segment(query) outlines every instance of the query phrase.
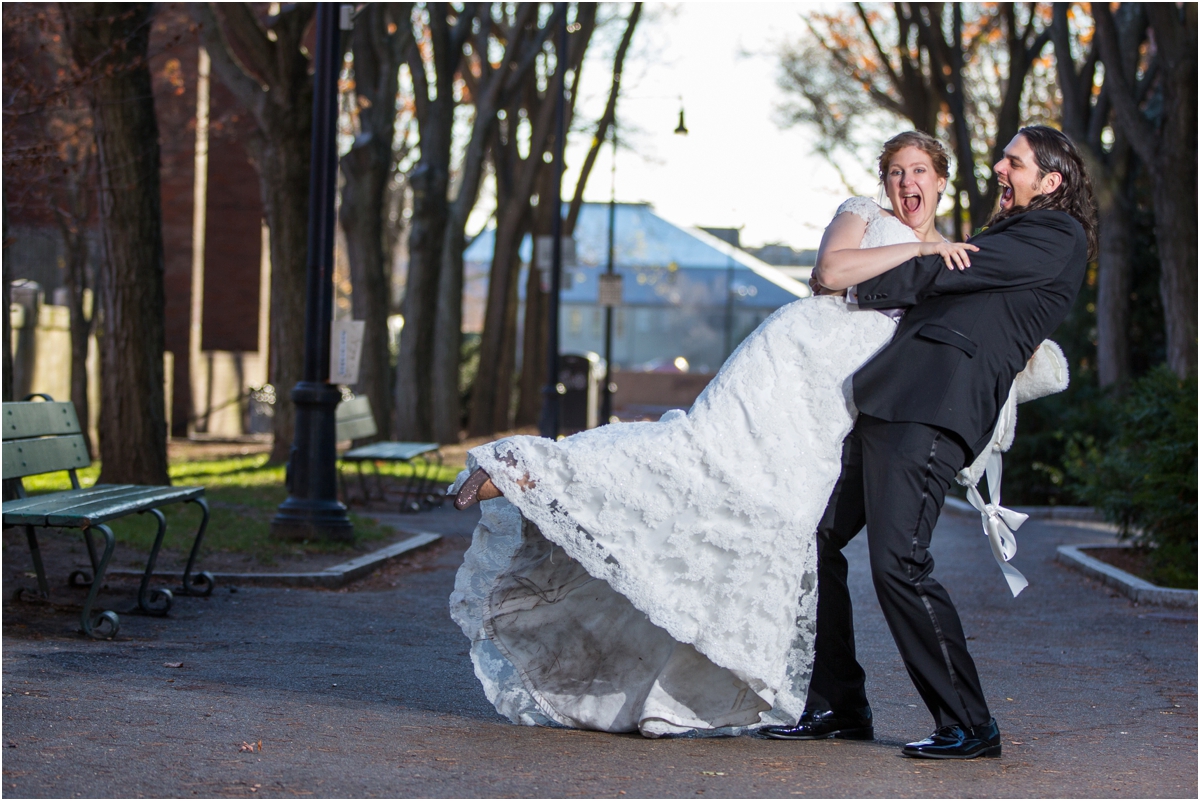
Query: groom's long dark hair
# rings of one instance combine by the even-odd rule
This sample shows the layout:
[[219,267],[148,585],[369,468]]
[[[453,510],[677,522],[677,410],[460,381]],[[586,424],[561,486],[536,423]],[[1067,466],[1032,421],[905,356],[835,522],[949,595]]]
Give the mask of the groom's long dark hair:
[[1074,143],[1062,131],[1043,125],[1022,127],[1017,134],[1024,136],[1033,151],[1040,178],[1052,172],[1062,175],[1062,184],[1052,193],[1035,196],[1028,205],[1000,211],[989,220],[988,225],[1021,213],[1037,210],[1059,210],[1071,215],[1082,225],[1088,240],[1088,260],[1095,259],[1097,252],[1097,229],[1096,210],[1091,183],[1082,159]]

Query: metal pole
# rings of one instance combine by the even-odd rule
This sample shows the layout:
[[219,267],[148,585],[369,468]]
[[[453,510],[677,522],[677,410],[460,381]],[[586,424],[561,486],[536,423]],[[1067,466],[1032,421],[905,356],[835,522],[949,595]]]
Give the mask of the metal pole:
[[295,433],[287,474],[289,497],[279,507],[272,524],[272,536],[284,539],[320,539],[353,540],[353,529],[345,506],[337,500],[335,410],[341,396],[337,387],[328,383],[332,313],[337,165],[336,123],[338,112],[338,79],[342,62],[338,3],[320,3],[317,7],[314,63],[313,114],[303,379],[292,389],[291,397],[295,407]]
[[556,9],[560,18],[559,43],[557,49],[556,77],[558,81],[558,95],[556,105],[556,126],[554,162],[555,176],[553,202],[554,213],[552,231],[552,249],[551,288],[548,306],[547,381],[543,391],[543,405],[539,422],[540,435],[556,440],[559,428],[560,397],[558,376],[559,368],[559,314],[561,283],[562,251],[562,183],[565,135],[565,87],[568,46],[567,41],[567,3],[556,3]]
[[[601,410],[601,424],[608,424],[612,416],[612,368],[613,322],[614,309],[612,305],[605,305],[605,336],[604,347],[605,371]],[[612,124],[612,152],[611,187],[608,222],[608,243],[606,275],[614,275],[615,227],[616,210],[615,185],[617,146],[617,126],[615,112]]]
[[726,360],[732,354],[734,295],[733,283],[734,279],[734,262],[732,257],[727,257],[726,290],[725,339],[725,346]]

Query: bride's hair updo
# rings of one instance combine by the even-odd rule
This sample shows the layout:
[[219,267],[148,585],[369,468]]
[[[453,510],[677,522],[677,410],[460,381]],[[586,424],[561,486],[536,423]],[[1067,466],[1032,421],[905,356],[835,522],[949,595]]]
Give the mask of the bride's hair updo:
[[899,151],[907,147],[915,147],[927,154],[930,158],[936,173],[939,177],[949,180],[949,153],[943,144],[936,138],[926,133],[917,131],[906,131],[895,136],[884,143],[878,164],[879,175],[881,182],[886,184],[886,175],[890,161]]

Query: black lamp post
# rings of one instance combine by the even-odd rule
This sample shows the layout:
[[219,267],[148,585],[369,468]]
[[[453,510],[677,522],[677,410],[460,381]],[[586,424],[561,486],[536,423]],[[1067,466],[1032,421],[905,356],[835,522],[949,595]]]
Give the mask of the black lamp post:
[[543,404],[539,421],[539,432],[544,438],[557,439],[560,415],[559,370],[559,316],[562,258],[562,186],[565,134],[565,87],[568,46],[567,3],[556,3],[560,21],[556,74],[558,85],[558,96],[556,102],[556,130],[554,148],[554,168],[555,172],[553,206],[551,286],[548,307],[547,367],[546,384],[543,389]]
[[[605,371],[600,416],[602,425],[610,423],[612,416],[612,359],[614,306],[606,301],[604,311],[605,317],[604,346]],[[615,186],[617,143],[617,123],[614,109],[614,117],[612,121],[612,156],[610,200],[608,212],[608,233],[606,275],[613,276],[615,271],[615,229],[616,207]]]
[[336,124],[338,112],[338,79],[342,60],[338,3],[320,3],[317,7],[314,64],[313,117],[303,379],[292,388],[291,397],[295,407],[295,433],[287,473],[288,496],[272,521],[272,536],[284,539],[314,539],[353,540],[353,529],[345,506],[337,500],[335,410],[341,396],[337,387],[328,382],[329,374],[338,155],[336,141]]

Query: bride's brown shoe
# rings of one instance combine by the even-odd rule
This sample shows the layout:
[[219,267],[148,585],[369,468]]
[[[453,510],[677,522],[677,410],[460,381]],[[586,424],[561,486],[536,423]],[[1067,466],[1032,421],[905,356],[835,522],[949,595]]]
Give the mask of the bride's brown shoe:
[[481,501],[493,499],[503,495],[491,480],[490,476],[481,468],[476,468],[460,488],[454,501],[455,509],[464,510]]

